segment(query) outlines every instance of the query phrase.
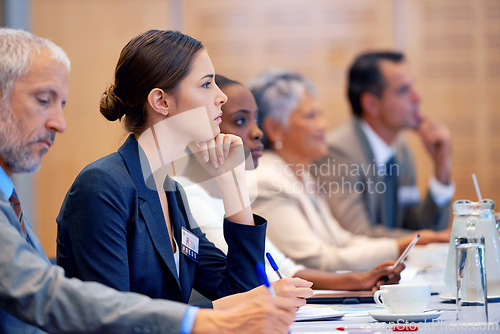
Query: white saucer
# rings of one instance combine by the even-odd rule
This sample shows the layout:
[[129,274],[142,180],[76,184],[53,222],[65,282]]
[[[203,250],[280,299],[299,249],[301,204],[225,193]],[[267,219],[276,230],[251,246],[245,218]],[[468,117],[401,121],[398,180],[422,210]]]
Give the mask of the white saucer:
[[[456,301],[456,297],[450,294],[441,294],[437,297],[440,299],[445,301],[454,302]],[[491,302],[500,301],[500,296],[488,296],[488,301]]]
[[376,320],[386,322],[392,322],[396,323],[404,321],[411,322],[420,322],[429,321],[438,318],[444,311],[433,311],[435,310],[424,311],[423,313],[409,314],[401,314],[389,313],[386,309],[369,312],[368,314]]

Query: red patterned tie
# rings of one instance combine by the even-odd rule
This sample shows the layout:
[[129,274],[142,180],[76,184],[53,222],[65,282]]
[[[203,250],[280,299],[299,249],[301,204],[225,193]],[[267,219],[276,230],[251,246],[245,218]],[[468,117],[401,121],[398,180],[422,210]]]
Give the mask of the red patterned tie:
[[15,189],[14,188],[13,193],[9,199],[11,205],[15,212],[17,216],[23,232],[25,236],[26,235],[26,231],[25,227],[23,211],[22,211],[19,199]]

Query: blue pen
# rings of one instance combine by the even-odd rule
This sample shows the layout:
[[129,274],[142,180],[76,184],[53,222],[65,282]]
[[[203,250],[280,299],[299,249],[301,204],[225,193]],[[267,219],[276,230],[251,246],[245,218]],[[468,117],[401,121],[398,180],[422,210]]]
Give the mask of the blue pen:
[[[261,283],[267,287],[272,297],[276,297],[276,294],[267,277],[264,264],[260,262],[258,262],[256,266],[256,268],[257,274]],[[268,260],[270,256],[269,254],[268,258]],[[273,259],[272,263],[273,262],[275,264]],[[287,333],[290,334],[290,331]]]
[[266,274],[264,265],[260,262],[258,262],[256,266],[256,268],[257,274],[261,283],[267,287],[272,297],[276,297],[276,294],[273,288],[270,283]]
[[266,256],[271,266],[276,273],[278,275],[279,279],[283,279],[283,278],[279,271],[279,268],[273,258],[269,252],[266,252]]

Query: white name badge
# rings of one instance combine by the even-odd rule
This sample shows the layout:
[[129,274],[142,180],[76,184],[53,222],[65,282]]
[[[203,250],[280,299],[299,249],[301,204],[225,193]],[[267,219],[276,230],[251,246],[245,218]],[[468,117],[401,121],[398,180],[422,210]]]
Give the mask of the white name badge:
[[184,254],[191,259],[196,262],[198,262],[198,257],[199,239],[198,237],[189,231],[184,227],[182,227],[182,245],[181,250],[183,254]]
[[419,189],[415,186],[402,186],[398,188],[398,201],[399,205],[404,206],[410,206],[418,204],[420,200],[420,193]]

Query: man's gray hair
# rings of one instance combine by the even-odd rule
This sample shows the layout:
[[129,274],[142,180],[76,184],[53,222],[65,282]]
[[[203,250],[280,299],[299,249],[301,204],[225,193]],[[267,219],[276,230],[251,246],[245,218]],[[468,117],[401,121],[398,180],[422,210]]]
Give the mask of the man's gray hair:
[[41,55],[42,51],[48,51],[49,55],[55,60],[60,62],[70,69],[70,62],[65,52],[58,46],[49,40],[36,36],[31,33],[21,30],[6,28],[0,28],[0,91],[2,95],[1,106],[7,106],[15,82],[29,71],[33,58]]
[[257,103],[260,122],[269,117],[285,127],[288,125],[288,121],[291,113],[298,105],[304,97],[306,93],[316,96],[316,88],[312,83],[299,73],[287,70],[274,68],[262,72],[249,82],[248,86],[255,98]]

